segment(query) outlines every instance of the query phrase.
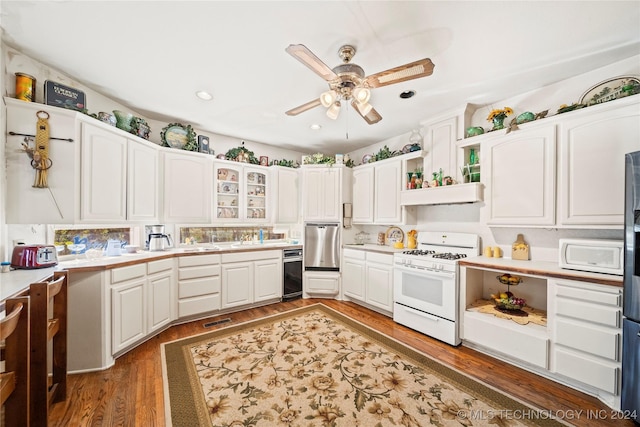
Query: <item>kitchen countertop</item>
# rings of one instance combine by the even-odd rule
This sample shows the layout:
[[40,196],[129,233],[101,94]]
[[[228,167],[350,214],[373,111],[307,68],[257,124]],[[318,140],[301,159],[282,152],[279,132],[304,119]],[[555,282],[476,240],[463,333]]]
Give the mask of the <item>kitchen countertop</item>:
[[375,252],[387,254],[401,253],[402,251],[407,250],[407,248],[397,249],[391,246],[384,245],[370,244],[364,244],[360,245],[356,244],[344,244],[342,248],[349,249],[362,250],[371,252]]
[[102,257],[90,260],[83,258],[61,261],[54,267],[35,269],[14,269],[7,273],[0,273],[0,312],[4,310],[4,301],[28,288],[29,284],[45,280],[55,271],[62,270],[85,272],[100,271],[157,260],[182,256],[195,256],[209,254],[217,254],[271,250],[297,249],[302,248],[302,244],[291,244],[283,242],[279,243],[223,245],[185,247],[161,251],[139,251],[133,254],[126,253],[119,256]]
[[560,268],[557,262],[515,260],[508,258],[491,258],[483,256],[478,256],[462,260],[458,263],[462,267],[476,267],[490,269],[494,269],[503,272],[509,272],[533,275],[586,282],[621,287],[623,284],[623,276],[598,273],[593,273],[566,269]]

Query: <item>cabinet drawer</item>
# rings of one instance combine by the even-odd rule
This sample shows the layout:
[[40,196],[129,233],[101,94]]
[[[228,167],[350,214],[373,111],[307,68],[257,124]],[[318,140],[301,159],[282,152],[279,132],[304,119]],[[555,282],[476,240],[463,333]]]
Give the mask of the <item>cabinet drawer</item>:
[[563,345],[598,356],[606,358],[616,362],[619,358],[619,354],[620,332],[613,330],[609,331],[593,327],[583,323],[576,323],[558,318],[555,323],[556,342]]
[[173,259],[166,259],[164,260],[152,261],[147,264],[147,268],[148,274],[152,274],[172,269],[173,267]]
[[203,266],[201,265],[220,264],[220,255],[214,255],[211,254],[207,255],[202,255],[182,256],[178,258],[178,267]]
[[546,369],[548,365],[548,339],[541,331],[522,325],[518,325],[512,322],[490,316],[466,311],[464,315],[464,324],[463,339],[480,345],[486,348]]
[[621,328],[621,310],[616,307],[598,305],[576,300],[561,298],[556,298],[556,313],[560,315],[615,328]]
[[361,260],[365,260],[367,252],[362,250],[348,249],[344,249],[343,253],[343,257],[346,258],[356,259]]
[[388,265],[393,265],[393,255],[377,253],[375,252],[368,252],[367,255],[367,261],[370,262],[383,264]]
[[613,394],[617,394],[618,388],[619,367],[614,365],[592,359],[587,356],[556,348],[555,352],[556,372],[584,383]]
[[208,295],[185,299],[178,300],[178,317],[183,317],[214,311],[220,309],[220,294],[215,294],[211,295]]
[[221,268],[219,264],[215,265],[198,266],[185,268],[179,268],[178,275],[178,279],[181,280],[199,278],[209,277],[214,276],[220,276]]
[[576,287],[559,285],[556,288],[556,295],[560,297],[564,297],[579,300],[587,301],[603,305],[608,305],[618,307],[621,305],[621,295],[619,291],[609,292],[599,291]]
[[113,284],[137,278],[146,276],[147,267],[145,263],[135,265],[113,269],[111,272],[111,283]]
[[220,276],[216,277],[212,277],[188,280],[184,281],[179,281],[178,290],[178,298],[180,299],[209,294],[220,293],[221,286],[220,281]]
[[229,263],[251,261],[276,258],[282,258],[282,250],[259,250],[257,251],[237,252],[222,254],[222,263]]

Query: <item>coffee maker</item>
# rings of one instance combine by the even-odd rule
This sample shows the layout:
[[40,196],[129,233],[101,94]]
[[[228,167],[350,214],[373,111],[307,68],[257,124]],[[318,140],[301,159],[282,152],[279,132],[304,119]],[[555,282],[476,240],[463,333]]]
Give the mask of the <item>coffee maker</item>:
[[165,225],[152,225],[146,227],[147,235],[147,239],[146,244],[149,251],[161,251],[165,250],[173,245],[172,241],[169,235],[165,234]]

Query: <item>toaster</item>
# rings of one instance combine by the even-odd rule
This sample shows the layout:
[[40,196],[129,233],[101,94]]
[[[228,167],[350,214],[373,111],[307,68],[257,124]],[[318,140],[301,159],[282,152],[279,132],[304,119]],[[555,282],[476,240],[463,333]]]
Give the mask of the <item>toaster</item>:
[[19,245],[14,247],[12,256],[11,265],[13,268],[20,269],[31,269],[51,267],[58,264],[56,247],[52,245],[38,244],[34,245]]

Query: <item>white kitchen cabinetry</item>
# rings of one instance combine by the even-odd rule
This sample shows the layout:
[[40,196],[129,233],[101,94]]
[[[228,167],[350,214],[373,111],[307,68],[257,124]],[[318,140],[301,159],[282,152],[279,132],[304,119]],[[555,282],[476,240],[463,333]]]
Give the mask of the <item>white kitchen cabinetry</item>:
[[303,217],[304,221],[334,221],[339,222],[342,218],[342,203],[351,201],[351,170],[339,165],[306,165],[302,167],[303,179]]
[[404,224],[406,220],[403,214],[404,209],[400,203],[400,195],[402,188],[402,160],[398,158],[393,158],[355,168],[353,172],[353,224]]
[[147,324],[147,334],[157,331],[164,327],[169,325],[176,317],[173,300],[174,302],[175,298],[173,268],[174,266],[173,259],[164,259],[147,263],[147,286],[148,290],[147,299],[147,305],[149,310]]
[[208,254],[204,255],[183,256],[178,258],[178,301],[177,305],[178,317],[182,318],[212,311],[219,310],[221,306],[221,255],[215,254]]
[[257,251],[222,254],[222,308],[224,309],[246,305],[254,303],[280,299],[282,295],[282,251],[277,250]]
[[112,354],[115,355],[130,346],[145,338],[150,334],[170,324],[174,317],[173,304],[173,259],[166,259],[151,262],[113,269],[111,273],[112,346]]
[[374,183],[375,175],[374,164],[367,164],[353,169],[353,198],[352,221],[355,224],[370,224],[374,222],[375,185]]
[[563,225],[600,225],[619,226],[623,225],[624,199],[624,153],[640,150],[640,112],[638,96],[628,99],[607,103],[577,111],[569,118],[559,122],[559,203],[558,222]]
[[421,122],[425,131],[423,147],[427,154],[424,160],[424,168],[425,180],[432,180],[432,172],[438,172],[441,168],[443,171],[443,176],[457,177],[456,147],[457,133],[457,117],[450,117],[444,119],[431,122]]
[[160,216],[160,153],[158,149],[152,146],[152,143],[147,144],[129,139],[128,141],[127,200],[127,219],[131,221],[143,221],[151,223],[156,222]]
[[126,220],[127,180],[127,138],[88,123],[81,123],[82,135],[80,148],[81,156],[81,206],[80,219],[84,221],[105,222],[112,221],[121,222]]
[[180,152],[177,150],[163,153],[164,172],[164,221],[178,223],[209,223],[211,219],[212,167],[210,156],[203,156],[198,153]]
[[[530,322],[523,324],[518,323],[516,318],[510,319],[501,317],[499,312],[485,312],[478,307],[483,301],[492,304],[491,294],[506,292],[507,286],[499,283],[496,277],[502,273],[490,270],[460,267],[461,284],[460,305],[461,317],[460,334],[464,344],[471,347],[475,347],[513,362],[546,370],[548,366],[549,340],[548,323],[543,325]],[[510,290],[517,296],[526,299],[528,307],[533,307],[543,312],[547,311],[547,298],[546,279],[522,274],[516,274],[522,278],[522,283],[517,286],[512,286]]]
[[326,271],[305,271],[303,274],[303,298],[333,298],[339,294],[341,279],[340,272]]
[[275,211],[275,223],[279,224],[298,223],[300,218],[300,174],[298,169],[283,167],[271,167],[276,170],[272,177],[275,181],[274,190],[270,190],[275,194],[275,201],[274,205]]
[[486,187],[486,199],[489,210],[488,225],[521,225],[542,226],[555,224],[555,192],[556,150],[555,125],[544,125],[516,131],[504,136],[486,141],[482,151],[484,159],[483,174]]
[[343,253],[342,270],[343,292],[344,296],[361,301],[364,301],[366,297],[366,279],[365,275],[366,267],[366,252],[364,251],[344,248]]
[[613,405],[620,390],[621,371],[622,315],[621,309],[622,299],[622,288],[567,280],[549,279],[551,299],[549,318],[552,328],[551,371],[596,389],[597,396]]
[[357,250],[345,248],[343,252],[342,279],[344,296],[389,316],[393,314],[393,254],[384,254],[363,250]]
[[244,166],[236,162],[222,161],[214,161],[214,174],[215,178],[214,193],[215,218],[222,221],[240,221],[265,222],[269,217],[270,175],[268,168]]

